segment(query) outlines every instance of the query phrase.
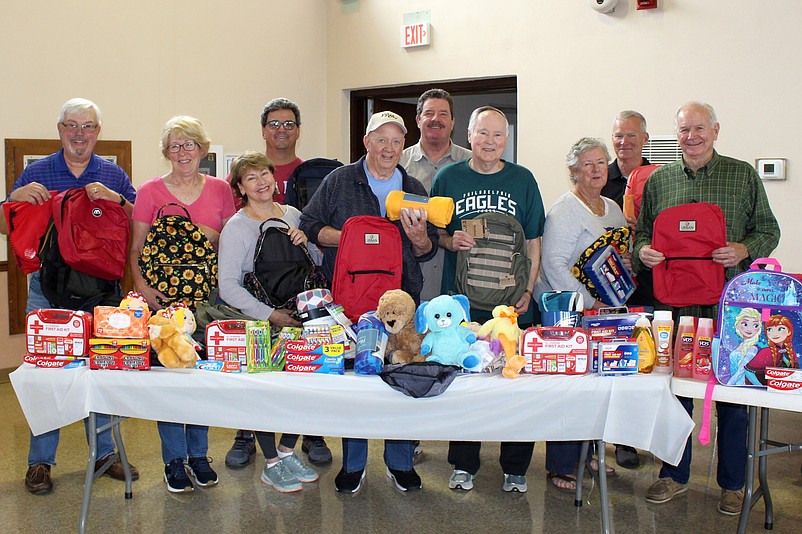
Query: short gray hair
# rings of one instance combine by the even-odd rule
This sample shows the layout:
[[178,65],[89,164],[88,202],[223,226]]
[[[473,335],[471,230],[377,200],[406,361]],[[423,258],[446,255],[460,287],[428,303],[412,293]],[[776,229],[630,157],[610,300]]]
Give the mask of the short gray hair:
[[509,128],[509,124],[508,120],[506,116],[502,111],[495,107],[487,105],[476,108],[471,114],[469,121],[468,128],[468,133],[473,132],[474,127],[479,115],[485,111],[492,111],[498,113],[504,119],[505,123],[505,136],[508,136]]
[[96,116],[97,124],[102,124],[100,108],[93,102],[87,99],[81,98],[73,98],[64,103],[60,111],[58,122],[63,123],[65,115],[73,113],[83,113],[93,109]]
[[712,106],[706,103],[695,101],[691,101],[684,104],[677,109],[674,119],[674,129],[676,134],[679,130],[678,117],[681,112],[686,111],[692,108],[697,108],[702,110],[708,115],[710,128],[714,128],[716,124],[718,124],[716,113]]
[[572,184],[576,184],[576,178],[575,176],[576,166],[581,156],[588,151],[593,149],[600,148],[604,151],[605,157],[609,163],[611,157],[606,145],[600,138],[583,137],[571,146],[565,160],[566,164],[569,169],[570,179]]
[[616,117],[615,121],[625,121],[631,119],[637,119],[640,123],[642,132],[646,134],[647,128],[647,123],[645,117],[640,113],[636,111],[632,110],[624,110],[619,113]]

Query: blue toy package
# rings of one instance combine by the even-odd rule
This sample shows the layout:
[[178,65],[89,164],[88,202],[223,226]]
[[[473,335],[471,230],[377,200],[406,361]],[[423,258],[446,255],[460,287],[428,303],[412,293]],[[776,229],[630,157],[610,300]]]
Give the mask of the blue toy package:
[[[761,258],[752,263],[749,270],[735,276],[725,285],[719,305],[718,338],[714,344],[713,353],[715,375],[720,384],[738,386],[766,386],[765,371],[767,367],[800,368],[798,356],[802,351],[802,281],[799,276],[782,272],[777,259]],[[760,265],[773,266],[773,270],[759,268]]]
[[592,282],[596,290],[606,304],[613,306],[621,306],[635,292],[636,286],[633,278],[624,266],[620,256],[614,246],[609,245],[596,251],[589,259],[582,269]]
[[377,375],[382,371],[384,363],[384,357],[389,336],[381,320],[376,315],[374,310],[361,315],[356,326],[356,353],[354,363],[354,373],[365,375]]

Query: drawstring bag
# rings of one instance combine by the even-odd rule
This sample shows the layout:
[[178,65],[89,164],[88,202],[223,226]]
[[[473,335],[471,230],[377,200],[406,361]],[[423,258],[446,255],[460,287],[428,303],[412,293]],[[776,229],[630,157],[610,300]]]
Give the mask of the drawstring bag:
[[445,391],[461,370],[458,366],[447,365],[431,362],[415,362],[407,364],[395,364],[385,365],[379,377],[392,388],[414,398],[431,397],[439,395]]

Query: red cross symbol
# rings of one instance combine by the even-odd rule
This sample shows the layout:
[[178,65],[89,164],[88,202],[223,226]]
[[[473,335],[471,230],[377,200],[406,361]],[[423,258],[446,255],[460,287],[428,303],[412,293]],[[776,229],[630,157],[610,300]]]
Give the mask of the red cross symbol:
[[44,328],[38,319],[34,319],[33,324],[29,325],[29,329],[33,331],[35,335],[38,335],[40,331]]
[[209,337],[209,339],[217,344],[218,344],[224,340],[225,338],[226,337],[221,334],[222,333],[216,332],[214,334]]
[[537,349],[543,347],[543,343],[539,339],[537,336],[532,336],[529,341],[527,341],[525,345],[529,350],[530,348],[532,353],[537,353]]

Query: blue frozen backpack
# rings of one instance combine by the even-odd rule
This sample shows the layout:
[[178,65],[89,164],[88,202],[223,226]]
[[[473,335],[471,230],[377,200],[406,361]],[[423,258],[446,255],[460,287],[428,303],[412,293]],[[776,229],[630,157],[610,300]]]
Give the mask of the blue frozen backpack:
[[772,258],[759,258],[752,263],[749,270],[735,276],[724,287],[719,305],[718,324],[718,349],[713,351],[715,376],[719,383],[726,385],[743,386],[765,386],[765,367],[784,367],[799,368],[799,356],[802,352],[802,279],[799,275],[782,272],[779,262]]

